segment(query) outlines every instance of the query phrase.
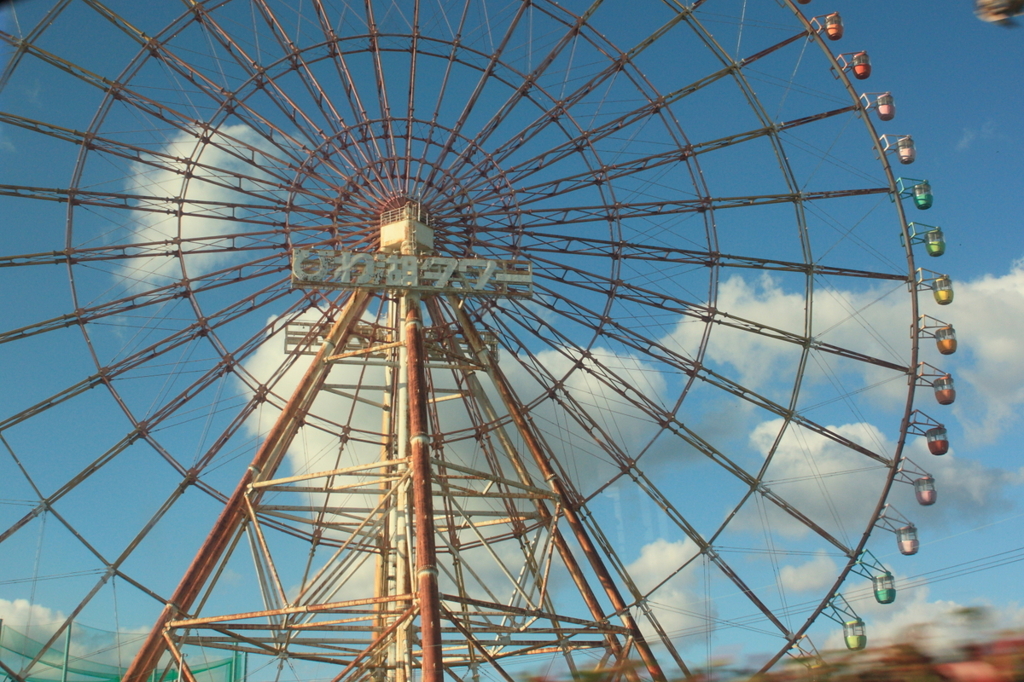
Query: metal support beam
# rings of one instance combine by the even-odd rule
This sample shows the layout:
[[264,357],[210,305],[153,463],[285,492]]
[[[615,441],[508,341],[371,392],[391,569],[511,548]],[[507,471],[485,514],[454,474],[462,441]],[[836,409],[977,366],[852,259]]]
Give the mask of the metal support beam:
[[[572,499],[552,465],[545,449],[533,429],[510,385],[495,363],[484,352],[477,358],[486,368],[506,409],[545,480],[560,499],[563,514],[589,563],[596,574],[623,625],[630,630],[635,646],[651,677],[657,682],[665,682],[666,677],[640,630],[583,524]],[[465,337],[473,349],[483,349],[479,334],[461,306],[456,304],[452,306]],[[556,542],[561,541],[558,548],[563,558],[572,557],[571,552],[560,534],[555,535]],[[588,598],[588,605],[593,612],[595,607],[600,614],[600,605],[591,604]],[[572,573],[572,564],[566,559],[567,565]],[[588,589],[582,594],[586,600]]]
[[[331,366],[326,360],[337,346],[343,347],[355,323],[361,316],[369,300],[368,292],[354,292],[338,316],[324,343],[239,482],[203,544],[123,677],[123,682],[145,682],[167,648],[165,629],[169,622],[186,615],[223,554],[246,515],[246,495],[251,483],[273,477],[286,452],[327,377]],[[250,497],[254,503],[263,494],[255,490]]]

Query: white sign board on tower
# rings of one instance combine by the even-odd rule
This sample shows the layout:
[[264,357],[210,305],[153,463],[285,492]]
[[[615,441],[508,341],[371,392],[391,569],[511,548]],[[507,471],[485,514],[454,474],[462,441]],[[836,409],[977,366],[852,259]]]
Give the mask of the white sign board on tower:
[[292,283],[294,287],[304,289],[344,289],[355,288],[388,289],[468,296],[529,297],[533,294],[532,277],[532,265],[526,261],[462,258],[426,255],[405,255],[396,253],[341,251],[318,249],[295,249],[292,258]]

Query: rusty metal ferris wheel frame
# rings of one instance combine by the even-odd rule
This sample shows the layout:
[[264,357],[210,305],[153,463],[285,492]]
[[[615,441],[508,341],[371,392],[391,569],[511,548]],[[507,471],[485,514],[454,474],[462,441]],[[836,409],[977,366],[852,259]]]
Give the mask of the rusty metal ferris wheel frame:
[[[132,3],[62,0],[12,6],[0,31],[6,64],[0,79],[1,210],[26,228],[0,254],[7,297],[0,349],[13,372],[0,423],[12,504],[0,518],[0,542],[10,549],[8,595],[53,609],[62,616],[39,635],[39,653],[4,669],[11,679],[30,682],[79,619],[149,632],[117,648],[124,680],[213,680],[212,651],[246,652],[249,679],[503,679],[538,670],[574,673],[603,667],[629,679],[691,676],[710,660],[713,643],[745,636],[770,668],[788,652],[807,653],[807,634],[860,561],[902,469],[919,372],[919,276],[888,143],[817,19],[793,3],[717,0],[624,7],[617,3],[243,1]],[[794,582],[800,560],[829,574],[810,586]]]

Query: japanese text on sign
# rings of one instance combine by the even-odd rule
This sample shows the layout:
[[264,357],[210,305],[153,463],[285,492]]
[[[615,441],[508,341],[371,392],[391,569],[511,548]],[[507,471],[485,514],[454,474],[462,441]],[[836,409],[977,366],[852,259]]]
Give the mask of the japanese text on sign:
[[471,258],[457,258],[437,256],[322,250],[295,249],[292,261],[292,281],[295,288],[312,289],[370,288],[377,289],[400,289],[424,292],[482,296],[527,297],[532,295],[532,268],[530,262]]

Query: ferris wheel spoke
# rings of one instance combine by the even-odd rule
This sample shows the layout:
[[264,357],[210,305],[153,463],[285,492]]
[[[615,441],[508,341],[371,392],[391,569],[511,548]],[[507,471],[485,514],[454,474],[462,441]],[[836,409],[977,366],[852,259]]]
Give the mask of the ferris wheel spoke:
[[[237,410],[229,423],[220,433],[213,444],[197,458],[185,475],[192,478],[191,484],[200,488],[213,497],[226,498],[220,492],[199,478],[233,438],[244,426],[246,421],[253,415],[263,402],[260,392],[254,391],[245,403]],[[194,385],[162,406],[152,418],[145,420],[151,433],[153,423],[158,425],[179,412],[193,396],[212,385],[211,379],[219,378],[215,371],[211,371]],[[163,446],[154,448],[166,459],[172,456]],[[248,351],[244,357],[251,355],[253,351]]]
[[[105,78],[34,45],[29,45],[24,48],[34,57],[104,92],[140,112],[170,125],[191,137],[196,135],[197,121],[195,117],[136,92],[122,83]],[[305,157],[296,151],[303,145],[269,121],[250,111],[254,117],[254,121],[245,121],[250,128],[298,167]],[[288,143],[287,147],[261,130],[255,121],[261,123]],[[217,85],[211,84],[207,93],[223,106],[226,102],[218,97]],[[207,137],[214,128],[202,120],[197,126],[203,131],[202,136]],[[0,31],[0,37],[15,45],[17,41],[10,35]],[[265,158],[267,151],[242,144]],[[242,111],[247,111],[247,103],[233,100]],[[216,136],[225,136],[221,130],[215,130]],[[214,144],[212,137],[208,144]],[[237,108],[235,114],[239,116]]]
[[[125,405],[121,404],[126,414],[156,453],[188,479],[182,485],[194,485],[213,497],[223,501],[227,498],[221,492],[205,482],[201,477],[207,468],[262,404],[271,402],[273,382],[261,386],[249,377],[242,376],[241,363],[259,349],[250,339],[227,354],[230,359],[213,364],[199,377],[177,394],[158,405],[154,405],[144,420],[138,420]],[[227,425],[222,429],[212,445],[197,456],[191,467],[187,468],[154,436],[161,431],[172,432],[181,422],[166,423],[219,381],[223,381],[232,372],[251,388],[254,383],[257,387],[241,405],[226,401],[226,405],[210,402],[210,414],[223,411],[235,411]],[[290,319],[301,313],[293,308],[283,319]],[[265,334],[275,331],[272,325],[268,325]],[[240,358],[236,364],[231,361],[235,358]]]
[[334,104],[327,91],[313,72],[300,49],[293,40],[266,0],[257,0],[257,5],[267,24],[271,29],[275,39],[278,43],[283,55],[287,55],[291,58],[294,68],[323,119],[334,135],[341,133],[345,126],[345,119]]
[[[75,130],[5,112],[0,112],[0,124],[9,124],[58,139],[87,147],[91,150],[134,163],[143,164],[157,170],[184,176],[190,173],[190,179],[208,185],[265,201],[267,196],[266,191],[299,191],[303,194],[325,202],[331,201],[329,196],[315,193],[305,186],[297,188],[289,178],[278,174],[275,168],[267,164],[257,164],[252,157],[243,156],[233,148],[239,140],[228,135],[219,133],[213,137],[219,142],[212,143],[217,150],[226,154],[230,153],[230,157],[258,170],[263,175],[253,175],[193,159],[186,160],[167,152]],[[193,131],[192,135],[198,144],[202,136]],[[236,183],[230,184],[224,181],[228,177],[235,179]],[[247,147],[254,156],[257,152],[255,147]],[[261,157],[268,158],[263,152],[259,151]]]
[[[577,370],[585,372],[619,396],[626,402],[642,412],[656,424],[666,412],[666,408],[657,404],[644,390],[638,388],[618,373],[608,367],[600,358],[601,354],[575,346],[570,338],[559,330],[556,324],[544,319],[532,312],[523,311],[523,315],[533,320],[531,329],[536,335],[540,330],[551,336],[548,345],[576,364]],[[624,338],[619,338],[609,333],[601,323],[588,323],[580,317],[580,322],[602,336],[639,350],[636,347],[624,342]],[[678,366],[681,374],[694,371],[697,365],[691,360],[677,356]],[[561,385],[552,375],[544,385]],[[600,316],[594,314],[593,319],[599,320]],[[585,358],[586,362],[581,364],[581,358]],[[561,392],[568,390],[562,387]]]
[[[685,162],[691,158],[774,135],[779,132],[857,110],[860,108],[852,105],[826,112],[698,143],[691,143],[665,151],[638,157],[622,163],[609,164],[578,173],[517,189],[517,204],[524,206],[556,196],[568,195],[572,192],[601,186],[661,167]],[[543,163],[525,162],[508,169],[509,182],[517,183],[550,167],[579,152],[574,149]],[[479,189],[481,184],[468,186],[467,191]]]
[[33,417],[76,397],[95,387],[103,384],[103,376],[97,373],[71,385],[66,388],[27,408],[0,421],[0,434],[32,417]]
[[[682,370],[734,395],[806,428],[835,442],[844,447],[888,466],[890,460],[807,418],[750,391],[741,385],[687,359],[662,346],[658,348],[659,353],[650,357],[662,363],[673,362]],[[680,422],[675,415],[647,399],[633,405],[644,410],[655,423],[671,423],[673,432],[715,462],[724,466],[730,473],[753,486],[757,486],[757,478],[736,465]],[[588,325],[596,331],[648,356],[651,352],[651,341],[637,336],[633,330],[604,320],[602,325],[595,323]],[[769,492],[764,496],[788,514],[843,551],[848,552],[848,548],[808,517],[777,495]],[[560,337],[560,343],[551,343],[553,348],[559,349],[572,340],[560,335],[554,324],[524,310],[524,317],[533,316],[537,329],[544,328],[556,339]],[[628,395],[593,373],[589,365],[581,368],[629,401],[630,396],[644,398],[645,393],[635,389]],[[586,316],[599,317],[577,305],[576,314],[566,317],[577,323],[585,322]],[[590,363],[596,366],[602,363],[594,356],[588,356]],[[606,324],[615,327],[619,333],[611,335]]]
[[[535,209],[511,208],[504,214],[518,217],[523,228],[530,230],[576,224],[598,223],[605,229],[609,221],[668,216],[717,210],[785,203],[794,203],[835,199],[856,196],[891,193],[888,187],[871,188],[727,197],[623,203],[618,204]],[[482,218],[490,218],[501,214],[497,211],[481,211],[478,215]]]
[[105,570],[98,580],[71,611],[42,645],[34,658],[22,668],[21,674],[25,675],[33,669],[79,616],[100,591],[113,577],[122,575],[120,570],[125,561],[131,558],[138,545],[180,498],[186,485],[184,483],[174,490],[157,511],[114,560],[109,560],[52,506],[47,506],[44,511],[55,519],[91,554],[98,560]]
[[[145,361],[146,357],[152,358],[191,340],[206,336],[220,327],[246,316],[263,307],[286,296],[291,287],[289,281],[278,280],[245,296],[240,297],[228,305],[193,322],[127,358],[105,368],[106,376],[112,377],[134,367],[137,361]],[[258,345],[258,337],[253,337],[247,341],[247,348],[250,353],[253,345]],[[238,361],[226,356],[225,360],[230,366]]]
[[[107,192],[74,188],[52,188],[0,185],[0,195],[56,202],[69,202],[73,204],[168,215],[179,217],[199,218],[232,222],[244,221],[248,223],[278,227],[284,226],[280,219],[272,220],[258,218],[258,212],[274,215],[283,211],[287,205],[283,202],[259,205],[251,203],[167,196],[163,197],[139,194]],[[318,216],[327,216],[331,213],[326,210],[289,208]],[[186,205],[195,210],[185,210]]]
[[[260,91],[265,93],[278,111],[287,118],[303,138],[315,148],[327,140],[327,136],[318,124],[280,87],[275,78],[268,76],[259,58],[253,58],[233,35],[222,27],[211,11],[201,4],[196,4],[192,6],[195,23],[207,31]],[[187,79],[212,100],[223,107],[229,103],[246,111],[258,121],[297,145],[303,145],[254,110],[246,99],[236,97],[236,93],[229,94],[225,84],[216,83],[186,60],[180,57],[164,43],[156,43],[154,56]]]
[[483,69],[473,91],[467,99],[458,118],[452,125],[448,136],[441,150],[437,155],[434,167],[424,182],[425,186],[430,187],[434,186],[440,168],[445,166],[447,158],[459,136],[467,120],[475,107],[484,89],[491,77],[520,22],[530,6],[526,3],[520,3],[513,17],[505,31],[501,41],[489,58],[487,66]]
[[[663,416],[668,431],[685,442],[714,463],[722,467],[749,487],[749,491],[736,506],[736,510],[743,506],[755,491],[796,521],[816,533],[823,539],[842,551],[845,556],[849,556],[852,550],[798,509],[780,496],[765,488],[758,477],[750,473],[735,463],[727,456],[704,439],[695,431],[679,420],[677,414],[667,414]],[[729,525],[728,517],[715,533],[704,541],[708,546],[712,546]]]
[[[126,451],[132,444],[145,439],[183,478],[182,485],[191,484],[204,488],[209,494],[215,492],[208,486],[202,486],[196,477],[209,465],[264,399],[255,391],[214,444],[199,459],[191,470],[185,468],[153,438],[152,434],[165,421],[190,404],[191,400],[260,348],[262,340],[277,327],[281,328],[302,308],[295,303],[289,312],[283,315],[278,322],[269,324],[230,354],[230,359],[221,360],[177,395],[157,409],[144,422],[137,422],[129,433],[50,494],[41,500],[39,505],[0,534],[0,544],[34,518],[52,508],[54,504]],[[7,419],[0,423],[0,434],[42,411],[55,407],[131,369],[133,364],[145,366],[147,355],[145,350],[115,367],[105,368],[96,374]]]
[[[509,171],[517,169],[521,171],[520,179],[529,175],[528,170],[533,167],[546,168],[560,160],[573,156],[581,145],[591,146],[610,136],[636,125],[641,125],[663,109],[688,96],[732,74],[732,69],[728,66],[685,87],[663,96],[654,101],[647,101],[635,109],[594,127],[582,129],[579,134],[522,162],[516,163]],[[512,137],[492,153],[496,163],[504,162],[520,149],[526,147],[531,140],[551,124],[560,123],[562,107],[553,107],[540,117],[527,129]]]
[[[661,167],[684,163],[691,157],[710,150],[697,145],[688,145],[682,149],[674,148],[668,151],[651,154],[621,163],[604,165],[540,183],[517,188],[517,205],[527,205],[548,200],[554,197],[569,195],[575,191],[604,186],[608,183],[651,171]],[[519,182],[579,152],[575,151],[542,167],[520,164],[508,171],[509,182]],[[737,136],[729,142],[734,144],[761,136],[755,134],[749,138]],[[469,192],[480,189],[481,183],[468,186]],[[722,143],[717,148],[729,145]]]
[[[624,65],[628,64],[653,43],[657,37],[665,33],[685,17],[682,12],[673,18],[652,35],[627,52],[621,53],[614,61],[609,54],[603,54],[611,63],[570,95],[561,99],[549,98],[553,104],[524,129],[508,137],[508,141],[498,146],[492,154],[496,163],[500,163],[528,144],[550,125],[562,125],[564,117],[569,117],[572,108],[583,102],[604,83],[624,71]],[[518,168],[546,167],[555,161],[548,159],[552,155],[560,159],[575,155],[581,146],[592,147],[596,142],[659,114],[663,108],[686,96],[731,74],[731,68],[725,68],[688,86],[656,99],[647,101],[634,110],[623,114],[594,128],[583,128],[576,126],[580,133],[547,151],[513,167]]]
[[[113,316],[118,316],[186,298],[191,295],[287,271],[289,267],[274,264],[261,268],[254,267],[259,261],[254,261],[214,272],[186,281],[180,281],[123,297],[97,305],[79,309],[75,312],[52,318],[16,329],[0,333],[0,343],[5,343],[76,325],[82,325]],[[285,288],[280,280],[266,288],[248,295],[242,303],[253,303],[273,290],[281,290]],[[259,260],[277,263],[278,257],[271,256]],[[247,268],[254,268],[253,272],[245,273]]]
[[[584,271],[577,281],[564,276],[548,276],[552,284],[568,284],[583,290],[605,295],[615,286],[620,300],[637,304],[658,312],[669,312],[726,327],[830,354],[896,371],[902,374],[910,374],[910,367],[844,347],[824,342],[735,315],[710,306],[697,304],[665,294],[608,278],[595,277],[592,273]],[[548,293],[574,310],[572,314],[551,307],[552,312],[560,312],[569,319],[574,319],[573,314],[581,312],[574,309],[577,303],[548,289]],[[587,317],[601,318],[596,312],[588,312]]]
[[[580,407],[569,391],[564,388],[545,365],[526,341],[520,338],[510,326],[500,322],[498,326],[506,340],[506,345],[513,349],[519,365],[532,379],[545,388],[544,393],[536,398],[529,404],[524,404],[524,409],[536,419],[543,413],[539,407],[549,400],[566,410],[599,448],[619,467],[629,467],[630,459],[624,455],[613,439],[607,437],[603,432],[603,428],[587,416],[587,412]],[[583,499],[558,459],[553,459],[552,465],[559,469],[560,474],[571,488],[574,498]],[[548,347],[565,355],[567,351],[550,341]],[[529,333],[534,333],[527,327]]]
[[[442,108],[451,82],[453,69],[459,61],[457,55],[461,46],[461,42],[450,42],[448,45],[447,56],[437,55],[445,61],[444,72],[439,85],[432,85],[437,92],[427,132],[423,137],[425,143],[423,149],[423,157],[428,158],[428,144],[433,138],[434,131],[439,128],[442,115]],[[460,14],[457,27],[453,30],[442,6],[441,11],[446,25],[453,41],[457,41],[456,37],[462,35],[466,25],[471,4],[471,0],[463,0],[462,10]],[[423,184],[423,173],[427,164],[420,163],[417,167],[415,177],[409,188]]]
[[[571,25],[565,24],[566,29],[554,45],[540,61],[537,67],[524,77],[521,84],[483,126],[480,131],[472,140],[473,145],[482,148],[497,129],[505,122],[528,95],[531,90],[537,88],[537,83],[548,69],[570,44],[580,39],[583,28],[588,20],[604,2],[604,0],[593,0],[592,4],[579,15]],[[474,172],[479,170],[479,164],[466,169],[470,160],[463,152],[450,166],[453,175],[472,176]],[[622,67],[617,62],[615,67],[607,68],[602,74],[605,79]],[[542,7],[537,8],[560,24],[564,22]],[[597,87],[597,82],[588,91]]]
[[[23,474],[35,490],[40,499],[39,504],[3,531],[0,535],[1,544],[34,519],[47,512],[54,503],[58,501],[94,473],[125,450],[141,436],[136,430],[128,435],[97,458],[52,493],[46,496],[41,493],[30,475],[22,469]],[[8,418],[0,426],[0,433],[9,429],[33,414],[38,413],[42,405],[57,404],[72,397],[67,395],[73,391],[75,396],[100,382],[96,381],[90,386],[83,386],[84,382],[76,385],[40,404],[32,412],[21,419]],[[7,446],[8,451],[13,455],[13,451]]]
[[[144,437],[140,428],[136,428],[114,445],[88,464],[76,474],[48,495],[39,494],[40,503],[0,534],[0,543],[6,541],[30,521],[43,514],[56,512],[55,504],[86,481],[94,474],[98,472],[124,452],[132,445]],[[185,474],[184,469],[178,468],[178,474]],[[29,474],[23,471],[27,479],[31,481]],[[66,521],[60,519],[64,525],[68,525]],[[73,534],[77,534],[74,530],[69,528]],[[5,421],[4,430],[8,428]]]
[[[246,127],[291,160],[288,167],[299,166],[304,174],[311,172],[301,163],[309,150],[303,142],[257,111],[247,98],[239,98],[236,93],[229,93],[222,87],[192,67],[190,63],[176,56],[167,45],[160,43],[153,55],[189,80],[222,109],[228,112],[244,123]],[[314,149],[330,142],[330,138],[279,85],[276,80],[246,54],[229,35],[224,33],[207,11],[197,9],[197,22],[219,38],[218,42],[233,56],[259,90],[269,98],[278,110]],[[347,154],[348,144],[340,146],[331,143],[331,154],[323,153],[318,155],[319,161],[342,177],[347,175],[346,170],[336,166],[330,157],[336,152],[358,176],[368,179],[367,192],[373,193],[374,189],[383,179],[379,174],[374,177],[365,176],[365,168],[374,169],[373,164],[358,163]],[[175,110],[161,106],[141,106],[147,100],[136,93],[132,105],[165,121],[165,114]],[[260,156],[266,156],[266,151],[255,147]],[[328,125],[334,125],[332,116],[327,115]],[[124,94],[124,88],[118,88],[118,94]],[[215,136],[221,136],[222,132],[218,129]],[[338,132],[343,133],[344,129],[339,127]]]
[[0,90],[5,86],[26,52],[28,46],[33,44],[44,31],[48,27],[55,21],[71,2],[71,0],[56,0],[36,25],[29,30],[22,40],[16,41],[15,37],[0,30],[0,39],[8,42],[13,46],[13,51],[7,58],[7,63],[0,75]]
[[[50,252],[12,255],[0,257],[0,267],[17,267],[60,264],[80,264],[130,260],[134,259],[253,252],[270,250],[279,251],[283,250],[282,244],[264,238],[280,234],[279,229],[260,232],[228,233],[211,237],[194,237],[122,244],[106,246],[71,248]],[[251,265],[259,261],[248,261],[243,265]],[[182,250],[181,245],[194,246]]]
[[[785,342],[798,346],[805,347],[893,370],[906,374],[910,371],[909,367],[843,347],[811,339],[805,336],[751,320],[705,304],[698,304],[661,292],[634,285],[627,281],[601,276],[590,271],[557,264],[562,273],[536,271],[534,276],[550,281],[551,287],[568,285],[578,289],[604,295],[614,290],[621,301],[639,304],[653,311],[673,313]],[[572,312],[550,307],[553,312],[558,312],[570,319],[584,311],[577,301],[557,293],[553,287],[544,289],[552,298],[568,305]],[[586,317],[599,320],[601,315],[593,311],[587,311]]]
[[694,675],[683,659],[668,633],[664,628],[662,624],[654,615],[653,610],[648,602],[643,601],[638,604],[638,609],[657,634],[659,639],[675,663],[679,668],[685,678],[689,679]]
[[[692,525],[671,501],[650,479],[638,466],[636,460],[632,460],[629,470],[619,474],[604,487],[622,476],[628,476],[648,498],[661,508],[667,518],[680,529],[684,536],[694,543],[704,553],[711,546],[697,528]],[[618,571],[632,584],[632,578],[628,578],[628,571],[601,529],[597,525],[593,514],[586,514],[585,517],[592,526],[595,534],[600,539],[604,549],[612,559]],[[636,592],[637,603],[648,597],[675,574],[684,569],[689,562],[695,560],[700,553],[698,553],[645,593]],[[585,505],[598,496],[602,490],[598,490],[585,498],[581,504]]]
[[[198,320],[174,331],[127,356],[102,368],[98,374],[106,381],[112,381],[136,369],[143,368],[160,356],[200,339],[210,336],[219,328],[224,326],[286,296],[290,287],[278,282],[271,285]],[[232,354],[226,352],[217,364],[218,371],[223,372],[236,366],[242,359],[256,350],[263,339],[259,335],[251,337]],[[263,333],[272,327],[272,323],[262,328]]]
[[[518,346],[513,348],[515,357],[530,357],[529,364],[520,359],[520,365],[543,386],[550,386],[548,393],[555,400],[589,433],[593,427],[592,437],[605,451],[625,472],[636,469],[635,461],[617,449],[616,441],[602,433],[600,426],[590,427],[593,421],[588,410],[581,408],[574,397],[546,367],[524,341],[518,341]],[[668,422],[671,431],[737,478],[752,485],[756,484],[756,478],[736,464],[662,408],[645,406],[655,423]],[[555,339],[548,346],[565,354],[564,347],[573,347],[569,338],[560,335],[556,327],[551,322],[530,310],[524,310],[519,324],[530,318],[534,323],[529,329],[531,334],[538,335],[540,331],[545,330]],[[672,519],[700,548],[707,544],[681,515]],[[507,338],[519,339],[506,324],[501,324]],[[567,358],[574,360],[579,359],[568,353]],[[530,413],[539,415],[537,406]]]
[[[382,50],[379,41],[380,37],[373,7],[373,0],[369,0],[364,3],[364,10],[366,14],[366,22],[369,29],[369,49],[373,62],[373,70],[381,122],[388,147],[386,158],[392,160],[396,159],[398,154],[392,121],[392,114],[385,77],[385,68],[382,61]],[[392,168],[384,175],[392,185],[396,169]],[[392,186],[392,191],[397,191],[397,187]]]
[[[537,242],[528,247],[529,253],[562,253],[569,252],[581,257],[606,257],[610,253],[615,253],[617,258],[624,261],[634,260],[651,263],[668,263],[681,265],[764,270],[799,273],[817,276],[875,279],[906,282],[907,274],[855,269],[812,263],[761,258],[694,249],[685,249],[657,243],[645,243],[622,240],[612,240],[575,234],[558,234],[547,232],[531,233],[530,237]],[[601,278],[590,271],[580,267],[574,268],[554,259],[535,257],[536,261],[549,264],[552,271],[565,270],[574,272],[586,278]],[[499,242],[487,242],[490,249],[509,250],[513,249]],[[608,281],[617,285],[618,281]]]
[[410,57],[405,119],[406,130],[404,144],[404,167],[400,172],[403,182],[402,192],[407,196],[411,196],[412,192],[413,139],[413,128],[415,119],[417,67],[420,56],[419,52],[421,0],[414,0],[410,44]]
[[732,568],[729,564],[722,559],[717,553],[712,552],[708,555],[711,560],[740,590],[781,633],[786,637],[790,637],[790,631],[773,612],[742,579]]
[[[590,145],[620,131],[647,120],[650,116],[658,114],[666,107],[733,73],[731,65],[726,67],[688,86],[663,97],[658,101],[645,103],[635,110],[597,127],[583,130],[580,135],[572,138],[551,149],[507,169],[510,176],[516,181],[520,181],[578,153],[579,145]],[[860,105],[852,105],[776,124],[767,125],[758,129],[699,144],[689,144],[668,154],[670,158],[674,154],[677,160],[686,157],[686,153],[699,154],[766,136],[775,136],[780,130],[793,128],[841,114],[859,110]],[[511,138],[509,143],[498,148],[493,155],[499,163],[510,154],[529,141],[532,136],[529,132],[524,131]],[[534,123],[533,135],[557,120],[559,111],[568,111],[569,106],[561,105],[547,112]],[[805,35],[801,33],[796,36],[741,61],[740,65],[745,66]],[[681,12],[679,19],[685,18]],[[597,172],[607,172],[603,169]]]
[[[642,391],[601,362],[598,354],[579,348],[550,321],[530,310],[523,310],[520,324],[535,339],[544,341],[550,349],[555,351],[574,363],[579,371],[585,372],[649,418],[655,418],[649,422],[655,426],[665,409],[661,407],[650,408],[654,404],[641,395]],[[506,339],[515,341],[514,356],[518,358],[529,358],[529,363],[521,359],[519,364],[541,385],[547,387],[546,396],[566,410],[589,436],[616,464],[621,471],[631,470],[635,465],[635,459],[622,450],[617,440],[608,433],[592,416],[565,385],[564,381],[554,376],[528,343],[519,337],[508,324],[501,323],[501,329]],[[529,407],[533,413],[538,415],[539,401]]]
[[[226,234],[213,237],[195,237],[92,247],[69,248],[61,251],[0,256],[0,268],[63,264],[83,264],[137,259],[254,252],[270,250],[283,251],[282,244],[268,239],[258,239],[280,234],[279,229],[269,231]],[[254,243],[248,244],[238,244],[241,241]],[[181,248],[182,244],[193,248]]]
[[649,603],[656,594],[667,582],[687,568],[690,564],[709,553],[714,552],[695,529],[692,535],[684,529],[684,532],[701,550],[669,572],[665,578],[645,591],[641,591],[626,567],[614,551],[612,544],[597,523],[593,514],[586,513],[582,516],[588,529],[597,538],[602,550],[608,555],[621,579],[629,588],[634,600],[630,606],[639,610],[655,630],[660,640],[674,660],[688,678],[692,675],[669,636],[653,612]]
[[[585,325],[598,334],[625,345],[659,363],[675,367],[683,374],[691,375],[773,414],[796,423],[849,449],[887,466],[891,464],[890,459],[854,442],[834,431],[813,421],[795,411],[751,390],[703,364],[679,354],[671,349],[644,336],[634,328],[610,319],[586,308],[577,301],[568,299],[552,291],[545,291],[551,298],[561,301],[565,307],[544,306],[550,310],[576,323]],[[537,325],[565,343],[572,343],[570,339],[559,332],[554,324],[543,320],[526,310],[521,310],[522,315],[531,315]],[[658,408],[659,412],[650,415],[658,421],[663,418],[663,408]]]
[[[329,47],[329,57],[338,76],[350,110],[361,126],[369,126],[371,119],[362,100],[354,77],[342,50],[338,46],[340,42],[321,0],[313,0],[313,5],[319,25]],[[372,165],[372,160],[383,158],[376,136],[369,135],[366,145],[371,145],[372,149],[366,148],[361,144],[355,146],[364,165]],[[374,184],[387,181],[377,176],[373,177]],[[359,164],[352,166],[359,169]]]

